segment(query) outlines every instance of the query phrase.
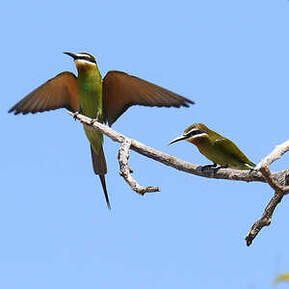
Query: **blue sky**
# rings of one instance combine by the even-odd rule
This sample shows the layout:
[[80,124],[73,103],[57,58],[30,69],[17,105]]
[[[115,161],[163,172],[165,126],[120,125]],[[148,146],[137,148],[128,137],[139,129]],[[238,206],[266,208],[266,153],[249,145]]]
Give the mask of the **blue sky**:
[[[289,85],[289,37],[289,4],[287,0],[265,1],[129,1],[55,1],[37,2],[29,1],[11,1],[2,3],[1,25],[2,89],[0,122],[2,129],[0,174],[1,179],[0,210],[0,287],[20,289],[97,288],[156,289],[191,288],[240,289],[271,288],[273,279],[277,272],[289,271],[289,258],[288,199],[284,200],[276,212],[271,226],[263,230],[250,248],[246,248],[244,238],[252,224],[261,214],[272,193],[269,187],[260,183],[251,184],[207,179],[182,173],[133,153],[130,160],[136,178],[142,185],[160,185],[162,192],[142,197],[134,193],[119,176],[116,157],[119,145],[105,137],[105,149],[109,170],[107,177],[108,188],[113,209],[107,210],[98,179],[92,172],[88,142],[80,124],[76,122],[63,110],[34,115],[18,116],[7,114],[9,108],[32,90],[61,71],[76,71],[73,62],[62,51],[94,53],[103,76],[109,69],[122,70],[158,84],[194,100],[197,104],[189,109],[132,108],[112,127],[117,130],[158,149],[194,163],[205,165],[209,163],[195,148],[184,142],[170,147],[166,144],[193,122],[201,122],[236,142],[252,161],[257,162],[278,144],[288,139],[287,124]],[[288,168],[288,155],[271,167],[276,170]]]

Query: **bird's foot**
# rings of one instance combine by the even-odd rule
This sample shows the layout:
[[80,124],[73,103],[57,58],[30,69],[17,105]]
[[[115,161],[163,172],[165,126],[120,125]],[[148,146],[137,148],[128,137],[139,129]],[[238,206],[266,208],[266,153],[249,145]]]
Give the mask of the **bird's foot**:
[[90,121],[90,125],[92,125],[96,122],[100,120],[100,114],[101,113],[97,112],[96,117]]
[[202,172],[203,171],[208,169],[215,168],[216,170],[217,164],[215,163],[211,165],[206,165],[201,167]]
[[79,116],[79,111],[77,111],[73,113],[73,118],[76,122],[77,118],[78,114]]
[[91,119],[90,124],[92,127],[97,120],[95,119]]

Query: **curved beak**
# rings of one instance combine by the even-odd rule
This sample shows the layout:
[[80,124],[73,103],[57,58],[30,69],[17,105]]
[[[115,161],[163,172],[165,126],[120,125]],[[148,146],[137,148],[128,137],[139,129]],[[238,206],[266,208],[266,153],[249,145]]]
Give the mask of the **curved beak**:
[[75,60],[77,57],[77,55],[73,53],[69,52],[62,52],[65,54],[70,56]]
[[179,141],[183,140],[187,138],[188,137],[183,135],[178,137],[177,137],[171,141],[170,140],[169,145]]

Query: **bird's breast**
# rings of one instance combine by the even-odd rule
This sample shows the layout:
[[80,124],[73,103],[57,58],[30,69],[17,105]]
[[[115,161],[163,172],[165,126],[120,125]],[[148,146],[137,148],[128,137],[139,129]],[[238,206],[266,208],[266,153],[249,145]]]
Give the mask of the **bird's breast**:
[[83,79],[83,78],[78,80],[78,81],[79,103],[81,112],[85,115],[92,118],[97,118],[97,120],[102,122],[102,110],[103,112],[102,106],[103,108],[102,99],[102,83],[100,82],[94,81],[90,79]]

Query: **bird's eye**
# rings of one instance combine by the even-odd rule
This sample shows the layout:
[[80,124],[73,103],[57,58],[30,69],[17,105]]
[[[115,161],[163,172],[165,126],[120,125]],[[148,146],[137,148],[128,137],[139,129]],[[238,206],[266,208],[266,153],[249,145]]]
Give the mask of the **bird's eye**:
[[203,134],[203,131],[196,129],[198,130],[193,130],[187,133],[186,136],[191,137],[196,135]]
[[92,63],[96,63],[96,62],[93,58],[88,55],[79,55],[77,59],[82,60],[84,60]]
[[88,60],[86,61],[91,61],[92,59],[88,56],[83,56],[79,59]]

